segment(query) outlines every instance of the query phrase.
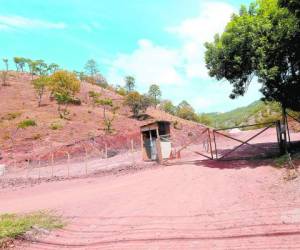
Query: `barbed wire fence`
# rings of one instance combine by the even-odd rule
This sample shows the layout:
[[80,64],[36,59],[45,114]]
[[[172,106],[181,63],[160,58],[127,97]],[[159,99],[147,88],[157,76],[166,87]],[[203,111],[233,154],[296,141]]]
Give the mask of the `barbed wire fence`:
[[45,153],[39,153],[39,143],[33,143],[30,157],[21,161],[17,160],[16,152],[11,150],[11,157],[12,159],[8,165],[0,164],[0,180],[4,180],[20,178],[25,179],[43,179],[64,178],[68,178],[91,175],[100,171],[123,167],[135,167],[138,161],[141,160],[140,153],[140,142],[139,137],[127,137],[123,136],[112,140],[101,140],[101,138],[91,138],[87,140],[78,141],[71,144],[54,147],[53,145],[49,145],[47,150],[43,149]]

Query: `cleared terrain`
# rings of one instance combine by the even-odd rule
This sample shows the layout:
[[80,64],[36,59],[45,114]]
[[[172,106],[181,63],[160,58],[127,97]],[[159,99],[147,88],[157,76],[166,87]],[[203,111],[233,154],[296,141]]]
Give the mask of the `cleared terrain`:
[[[178,130],[172,127],[173,143],[179,148],[186,145],[179,159],[169,161],[163,166],[142,162],[138,146],[132,154],[120,153],[108,159],[94,158],[88,161],[89,176],[84,174],[84,162],[80,160],[70,163],[71,175],[77,179],[51,179],[53,168],[55,177],[66,177],[67,165],[61,162],[53,166],[44,166],[42,174],[37,167],[31,169],[10,167],[4,176],[0,177],[0,183],[13,179],[12,184],[0,186],[0,213],[22,213],[41,210],[50,210],[62,216],[67,223],[65,228],[40,236],[32,242],[26,241],[17,242],[16,249],[34,250],[53,249],[199,249],[207,250],[260,249],[300,249],[300,183],[299,178],[286,182],[287,170],[275,168],[274,160],[212,161],[198,155],[196,151],[209,155],[205,150],[205,138],[201,137],[203,126],[175,118],[158,110],[149,109],[148,114],[155,119],[178,120],[181,126]],[[75,138],[84,139],[89,136],[87,130],[95,129],[98,140],[108,140],[101,129],[101,110],[92,108],[87,100],[80,106],[71,106],[71,112],[77,114],[59,130],[51,131],[50,124],[57,119],[55,103],[46,101],[47,106],[34,108],[36,101],[32,88],[23,88],[30,85],[27,75],[18,78],[3,92],[4,96],[19,93],[31,95],[23,102],[8,102],[7,107],[2,116],[18,111],[23,104],[21,115],[12,121],[2,120],[2,127],[5,162],[9,162],[10,151],[12,146],[4,135],[10,132],[19,121],[29,116],[37,121],[38,126],[20,132],[16,141],[18,146],[15,152],[21,160],[47,151],[47,142],[62,145],[74,142]],[[122,133],[130,139],[139,136],[139,126],[148,121],[137,121],[130,118],[130,114],[125,108],[120,110],[115,123],[116,132],[111,138],[119,138]],[[269,145],[276,144],[276,132],[274,127],[259,136],[250,143],[266,147],[268,152]],[[221,155],[239,144],[220,135],[216,139]],[[230,135],[241,140],[246,140],[255,134],[259,131],[228,131]],[[242,155],[247,153],[252,156],[258,154],[250,144],[239,149],[236,153]],[[292,138],[296,141],[300,140],[300,133],[291,133]],[[82,89],[80,96],[84,100],[87,90]],[[36,139],[31,136],[39,132],[42,138]],[[34,151],[31,146],[35,145],[42,151]],[[98,170],[110,170],[103,175]],[[38,181],[30,182],[30,177]],[[90,119],[99,116],[100,120]],[[100,88],[95,86],[84,85],[93,88]]]
[[300,191],[298,179],[288,182],[284,181],[285,171],[269,166],[267,162],[252,162],[240,161],[229,163],[210,161],[181,161],[165,166],[146,169],[136,172],[120,175],[111,175],[99,178],[88,178],[57,182],[43,183],[39,185],[10,189],[3,189],[0,194],[1,205],[0,212],[26,212],[40,210],[53,210],[62,215],[68,223],[64,229],[55,231],[45,236],[41,236],[35,243],[23,242],[16,249],[179,249],[300,249]]

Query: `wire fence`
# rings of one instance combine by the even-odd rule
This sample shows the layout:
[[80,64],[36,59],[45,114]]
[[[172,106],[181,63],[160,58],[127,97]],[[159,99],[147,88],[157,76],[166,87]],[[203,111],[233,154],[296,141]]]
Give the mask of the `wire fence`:
[[0,180],[21,178],[32,179],[70,178],[80,176],[87,176],[98,171],[109,170],[126,166],[134,166],[141,160],[140,153],[140,141],[136,138],[122,138],[121,142],[116,143],[116,140],[121,138],[115,138],[115,141],[109,141],[97,140],[97,138],[90,138],[92,139],[76,142],[71,144],[58,147],[50,147],[46,153],[37,155],[33,153],[30,158],[20,161],[13,157],[13,158],[8,165],[0,164]]

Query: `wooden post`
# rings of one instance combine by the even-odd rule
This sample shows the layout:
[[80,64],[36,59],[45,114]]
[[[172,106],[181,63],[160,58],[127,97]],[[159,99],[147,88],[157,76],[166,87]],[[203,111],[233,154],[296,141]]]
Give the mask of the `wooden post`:
[[108,153],[107,144],[105,142],[105,159],[109,158],[108,157]]
[[70,175],[70,155],[67,151],[67,176],[69,179]]
[[132,165],[134,168],[135,164],[134,151],[134,142],[132,138],[131,141],[131,147],[132,161]]
[[211,155],[211,159],[215,158],[213,156],[213,151],[212,146],[210,133],[210,129],[208,127],[208,134],[209,146]]
[[27,174],[26,178],[28,179],[29,177],[30,165],[30,161],[28,158],[27,165]]
[[282,105],[282,120],[281,133],[281,137],[282,143],[281,152],[282,154],[286,154],[288,152],[287,145],[287,133],[286,128],[287,130],[286,121],[286,109],[284,105]]
[[51,178],[53,178],[54,174],[54,153],[52,153],[51,156]]
[[141,139],[141,150],[142,158],[145,162],[146,159],[145,154],[144,150],[145,151],[144,147],[143,132],[141,132],[140,141]]
[[213,130],[213,136],[215,148],[215,151],[216,159],[218,159],[218,155],[217,146],[215,132],[215,130]]
[[38,179],[40,180],[41,175],[40,170],[41,172],[41,161],[39,157],[38,168]]
[[88,154],[87,151],[86,146],[85,148],[85,173],[87,176],[88,172],[87,159]]

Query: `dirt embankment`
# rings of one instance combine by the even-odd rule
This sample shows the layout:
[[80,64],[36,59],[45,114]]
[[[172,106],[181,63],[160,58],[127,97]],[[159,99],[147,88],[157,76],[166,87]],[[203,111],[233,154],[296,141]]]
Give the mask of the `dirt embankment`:
[[[177,124],[171,128],[174,136],[174,143],[179,144],[183,144],[186,139],[187,133],[191,132],[196,134],[204,128],[198,124],[181,119],[168,114],[158,109],[149,108],[147,112],[150,119],[142,121],[132,119],[130,111],[127,107],[123,105],[123,97],[113,91],[83,82],[78,96],[82,103],[80,106],[72,105],[68,108],[70,112],[70,120],[63,120],[59,118],[55,101],[51,101],[49,97],[50,93],[46,92],[42,99],[42,106],[38,108],[38,101],[35,92],[31,83],[31,76],[25,73],[10,72],[9,82],[9,86],[1,86],[0,93],[0,143],[2,162],[13,166],[15,162],[21,164],[28,160],[36,160],[40,158],[49,158],[49,154],[54,152],[57,158],[65,154],[66,148],[72,155],[79,155],[90,149],[93,145],[102,151],[107,146],[112,154],[130,148],[132,139],[136,148],[140,147],[139,131],[139,127],[144,124],[156,120],[168,120]],[[104,130],[103,119],[103,110],[99,107],[93,107],[92,102],[89,97],[89,91],[95,91],[101,93],[101,97],[106,98],[111,98],[115,106],[119,106],[113,125],[113,135],[107,135]],[[27,129],[17,129],[17,124],[26,119],[31,119],[36,122],[36,126],[25,128]],[[109,110],[107,115],[112,115]]]

